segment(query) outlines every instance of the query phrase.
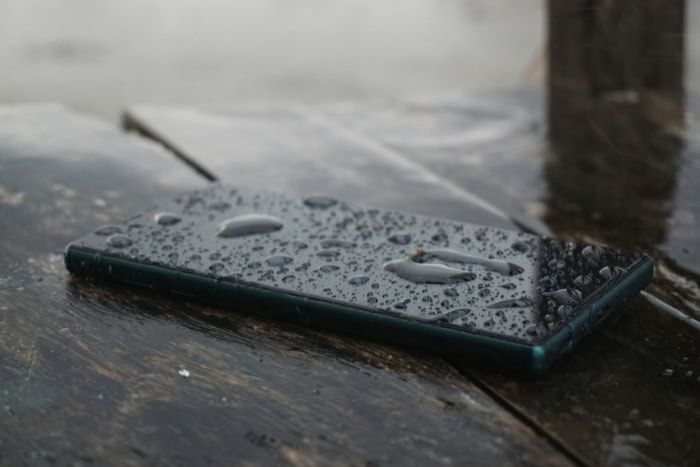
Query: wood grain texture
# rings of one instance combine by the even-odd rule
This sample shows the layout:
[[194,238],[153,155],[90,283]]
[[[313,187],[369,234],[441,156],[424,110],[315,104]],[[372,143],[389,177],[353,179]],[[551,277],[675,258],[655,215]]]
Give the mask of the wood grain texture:
[[18,107],[0,108],[0,216],[3,220],[0,258],[0,464],[227,465],[289,464],[294,465],[461,465],[474,462],[491,465],[565,465],[570,462],[546,441],[443,361],[374,344],[255,319],[255,310],[218,310],[143,291],[68,276],[61,255],[64,244],[103,223],[124,218],[158,198],[205,183],[203,178],[155,148],[122,135],[105,125],[55,107]]
[[[700,350],[696,344],[698,331],[639,298],[626,305],[620,319],[607,325],[569,358],[542,379],[534,381],[517,380],[507,376],[461,367],[461,371],[534,425],[539,427],[585,462],[595,465],[613,465],[666,463],[690,466],[698,454],[694,437],[700,422],[700,406],[697,396],[700,372]],[[541,106],[537,105],[537,93],[528,92],[524,96],[504,94],[493,98],[462,96],[408,103],[348,104],[323,109],[327,116],[427,167],[491,201],[496,198],[508,211],[522,209],[522,200],[545,205],[546,197],[538,197],[547,187],[542,165],[547,160]],[[140,114],[143,121],[166,132],[170,141],[189,154],[207,154],[208,146],[204,141],[187,137],[179,128],[177,118],[164,109],[159,112]],[[518,213],[531,226],[546,225],[545,209],[533,209]],[[595,240],[594,230],[580,230],[576,238]],[[662,280],[656,287],[669,297],[674,291]],[[179,120],[179,124],[191,126],[189,132],[196,132],[196,120]],[[372,193],[381,198],[385,188],[377,185]],[[220,165],[227,173],[235,162]],[[436,205],[432,214],[444,215]],[[226,139],[223,129],[216,137]],[[466,213],[460,220],[472,221]],[[551,225],[560,230],[563,223]],[[325,179],[332,183],[332,174]],[[633,238],[627,247],[635,245]]]

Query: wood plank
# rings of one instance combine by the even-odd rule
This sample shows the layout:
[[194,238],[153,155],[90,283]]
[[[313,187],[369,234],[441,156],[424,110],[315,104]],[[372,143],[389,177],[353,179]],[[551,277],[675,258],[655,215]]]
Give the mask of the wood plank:
[[207,464],[378,465],[383,464],[420,465],[432,464],[565,465],[570,462],[545,440],[440,360],[409,354],[386,347],[256,319],[124,287],[68,276],[60,254],[66,242],[105,222],[120,219],[163,196],[204,183],[202,178],[156,148],[129,138],[102,124],[56,107],[17,107],[0,108],[0,216],[3,220],[0,259],[0,464],[16,465],[29,463],[142,465],[147,464]]
[[[461,371],[533,424],[541,427],[557,441],[591,464],[623,465],[627,463],[652,464],[656,462],[689,465],[698,454],[694,439],[700,416],[696,394],[700,375],[700,350],[696,344],[697,331],[639,298],[627,305],[620,319],[607,325],[569,359],[540,381],[525,381],[461,366]],[[538,194],[547,186],[542,179],[543,131],[533,93],[527,91],[525,96],[503,95],[493,98],[458,96],[415,103],[347,104],[325,109],[326,115],[363,134],[379,138],[380,143],[428,167],[439,174],[486,197],[499,191],[488,181],[496,177],[506,180],[498,186],[507,193],[495,197],[511,210],[517,193]],[[206,154],[209,146],[201,139],[184,137],[174,118],[164,116],[170,111],[163,109],[161,113],[153,112],[142,120],[163,130],[170,140],[187,153]],[[208,140],[216,138],[226,139],[227,131],[208,133]],[[181,125],[191,125],[190,132],[197,132],[196,121],[183,121]],[[225,172],[232,171],[236,161],[230,161]],[[515,108],[512,118],[504,108]],[[377,185],[375,192],[381,197],[382,187]],[[534,209],[529,216],[544,214]],[[441,215],[439,206],[435,206],[435,215]],[[518,157],[525,151],[526,158]],[[465,215],[460,220],[471,220]]]

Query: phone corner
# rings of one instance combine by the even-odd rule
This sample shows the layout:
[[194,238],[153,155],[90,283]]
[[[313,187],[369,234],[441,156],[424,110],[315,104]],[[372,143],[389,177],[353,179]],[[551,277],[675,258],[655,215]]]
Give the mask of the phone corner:
[[530,375],[535,376],[543,374],[551,365],[550,351],[547,346],[541,344],[539,345],[535,345],[530,348],[529,369]]

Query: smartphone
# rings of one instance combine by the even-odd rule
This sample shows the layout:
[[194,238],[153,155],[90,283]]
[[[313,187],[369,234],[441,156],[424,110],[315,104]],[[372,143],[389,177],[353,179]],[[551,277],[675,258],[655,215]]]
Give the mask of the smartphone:
[[65,247],[65,265],[70,272],[164,291],[194,300],[424,350],[501,369],[536,374],[547,369],[621,305],[652,281],[653,261],[644,254],[592,245],[580,244],[518,232],[393,211],[355,206],[324,196],[293,197],[281,194],[215,184],[208,188],[184,194],[119,223],[104,226]]

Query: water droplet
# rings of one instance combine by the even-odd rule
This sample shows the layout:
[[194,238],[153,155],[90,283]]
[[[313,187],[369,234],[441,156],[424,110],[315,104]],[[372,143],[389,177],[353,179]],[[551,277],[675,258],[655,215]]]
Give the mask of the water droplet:
[[217,236],[224,238],[229,238],[245,236],[255,234],[260,234],[272,232],[282,229],[283,223],[278,218],[262,214],[248,214],[246,215],[238,216],[221,223],[218,227]]
[[335,239],[330,239],[322,241],[321,246],[326,249],[333,248],[340,248],[349,249],[353,248],[357,245],[351,242]]
[[470,310],[463,308],[459,308],[442,313],[431,319],[431,321],[447,324],[452,323],[461,318],[462,318],[470,313]]
[[400,245],[406,245],[410,243],[412,239],[411,235],[409,234],[394,234],[388,238],[388,241],[395,244]]
[[566,266],[566,262],[560,259],[554,258],[548,262],[548,267],[552,269],[563,270]]
[[317,256],[325,258],[334,258],[340,255],[340,252],[336,250],[321,250],[317,252]]
[[384,265],[385,270],[395,273],[397,276],[415,283],[425,283],[450,284],[474,280],[477,276],[473,273],[449,267],[442,264],[415,263],[411,257],[404,258],[404,259],[391,261]]
[[155,213],[154,218],[155,222],[160,225],[167,226],[173,225],[181,222],[181,217],[173,213],[165,212],[160,212],[156,214]]
[[433,259],[437,259],[441,261],[449,263],[468,264],[474,264],[482,266],[486,269],[503,275],[510,276],[516,275],[521,273],[525,270],[520,266],[506,261],[493,260],[474,256],[450,249],[432,249],[423,251],[422,261]]
[[293,275],[287,275],[282,278],[283,283],[288,283],[292,282],[295,278],[295,276]]
[[582,297],[582,292],[576,289],[570,288],[565,289],[560,289],[553,292],[547,293],[542,294],[553,299],[560,304],[568,305],[572,305],[580,302]]
[[454,288],[449,288],[444,291],[444,294],[449,297],[458,297],[459,295],[458,291]]
[[318,270],[323,273],[328,273],[336,271],[340,269],[340,266],[333,264],[327,264],[319,267]]
[[304,204],[309,207],[315,209],[326,209],[335,205],[339,202],[332,198],[324,196],[311,196],[304,199]]
[[481,297],[485,297],[489,296],[491,292],[489,288],[486,288],[479,290],[478,295]]
[[507,290],[512,290],[516,288],[516,285],[513,283],[507,283],[499,286],[500,287]]
[[512,249],[518,252],[523,253],[527,253],[531,248],[529,244],[527,242],[523,241],[515,241],[511,246]]
[[609,280],[613,279],[618,277],[626,271],[620,267],[616,267],[610,268],[609,266],[605,266],[598,272],[604,279]]
[[591,245],[587,245],[589,246],[584,247],[581,252],[582,256],[592,262],[598,262],[601,258],[604,253],[604,249],[601,247]]
[[124,248],[129,246],[133,243],[131,239],[127,236],[122,234],[117,234],[110,236],[107,240],[107,244],[114,248]]
[[351,285],[358,286],[365,284],[369,281],[369,277],[365,276],[355,276],[351,278],[348,281]]
[[590,275],[587,274],[582,276],[581,275],[576,277],[573,281],[574,285],[580,288],[584,288],[592,284],[592,279]]
[[281,267],[286,265],[292,262],[293,258],[287,255],[275,255],[269,257],[264,261],[270,266],[277,267]]
[[219,272],[225,268],[225,265],[222,263],[218,263],[218,262],[210,265],[209,268],[210,271],[215,273]]
[[535,302],[531,299],[526,297],[521,297],[523,298],[505,300],[493,303],[488,306],[488,308],[523,308],[533,306]]
[[434,234],[431,238],[432,241],[438,243],[443,243],[447,241],[448,240],[448,236],[445,231],[441,230]]

